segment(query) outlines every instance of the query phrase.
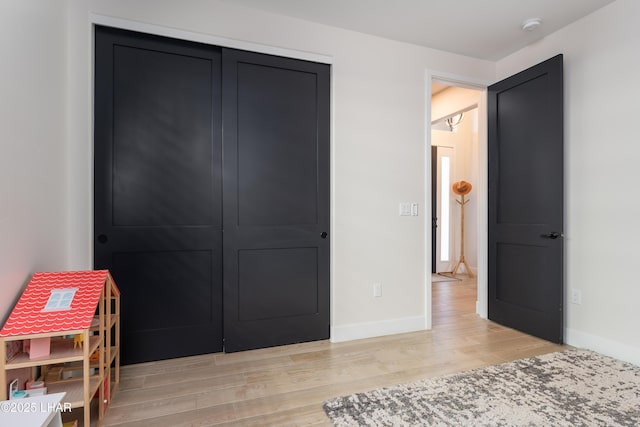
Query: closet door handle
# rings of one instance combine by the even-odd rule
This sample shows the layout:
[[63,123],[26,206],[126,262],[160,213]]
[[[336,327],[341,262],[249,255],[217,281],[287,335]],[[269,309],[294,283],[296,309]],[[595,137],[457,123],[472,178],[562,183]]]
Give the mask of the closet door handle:
[[552,239],[556,239],[563,236],[561,233],[557,232],[550,232],[552,233],[542,234],[541,237],[546,238]]
[[107,235],[101,234],[99,236],[98,234],[97,241],[102,244],[103,244],[107,243],[108,239]]
[[328,233],[323,231],[320,235],[320,236],[322,239],[326,239],[328,235]]

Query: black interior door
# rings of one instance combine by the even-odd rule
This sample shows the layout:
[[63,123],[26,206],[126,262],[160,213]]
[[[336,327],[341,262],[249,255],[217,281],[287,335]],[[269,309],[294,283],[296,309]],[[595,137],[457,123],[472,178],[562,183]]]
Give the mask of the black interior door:
[[329,338],[329,179],[329,65],[320,64],[223,48],[224,170],[224,315],[225,351],[235,351]]
[[488,93],[489,139],[488,143],[489,157],[489,319],[559,344],[563,341],[563,128],[563,56],[559,55],[489,87]]
[[95,267],[109,269],[122,291],[122,362],[131,363],[220,351],[222,347],[221,108],[221,52],[215,47],[96,26],[95,73]]

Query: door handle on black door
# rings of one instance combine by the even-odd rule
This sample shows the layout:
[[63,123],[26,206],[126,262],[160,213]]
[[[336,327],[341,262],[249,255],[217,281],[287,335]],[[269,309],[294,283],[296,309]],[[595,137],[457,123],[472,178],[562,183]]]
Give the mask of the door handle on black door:
[[326,239],[328,235],[328,233],[326,232],[322,232],[320,235],[320,236],[322,239]]
[[108,240],[107,236],[103,234],[100,234],[97,238],[98,242],[102,244],[106,243]]
[[550,232],[552,233],[542,234],[541,237],[546,238],[552,239],[556,239],[563,236],[563,234],[558,232]]

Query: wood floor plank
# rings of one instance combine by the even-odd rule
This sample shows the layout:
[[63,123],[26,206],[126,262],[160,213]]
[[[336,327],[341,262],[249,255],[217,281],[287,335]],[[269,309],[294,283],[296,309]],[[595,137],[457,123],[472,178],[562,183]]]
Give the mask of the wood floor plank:
[[466,279],[461,281],[433,283],[433,330],[339,343],[323,341],[236,353],[205,355],[122,367],[121,387],[112,402],[104,420],[103,426],[152,426],[156,427],[197,426],[327,426],[331,425],[322,408],[323,401],[333,397],[474,369],[522,358],[561,350],[565,348],[482,319],[475,314],[476,284],[474,280]]

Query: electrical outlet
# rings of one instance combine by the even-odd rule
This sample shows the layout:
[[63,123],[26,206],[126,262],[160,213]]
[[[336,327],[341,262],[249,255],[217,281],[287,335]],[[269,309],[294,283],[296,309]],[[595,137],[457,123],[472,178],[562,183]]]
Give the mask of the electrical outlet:
[[572,289],[571,291],[570,300],[571,298],[571,303],[578,305],[581,305],[582,303],[582,295],[581,291],[576,289]]
[[411,207],[411,203],[408,203],[404,202],[399,204],[399,215],[402,216],[411,216],[412,212]]
[[381,283],[374,283],[373,286],[373,296],[376,297],[381,297],[382,295],[382,290]]

